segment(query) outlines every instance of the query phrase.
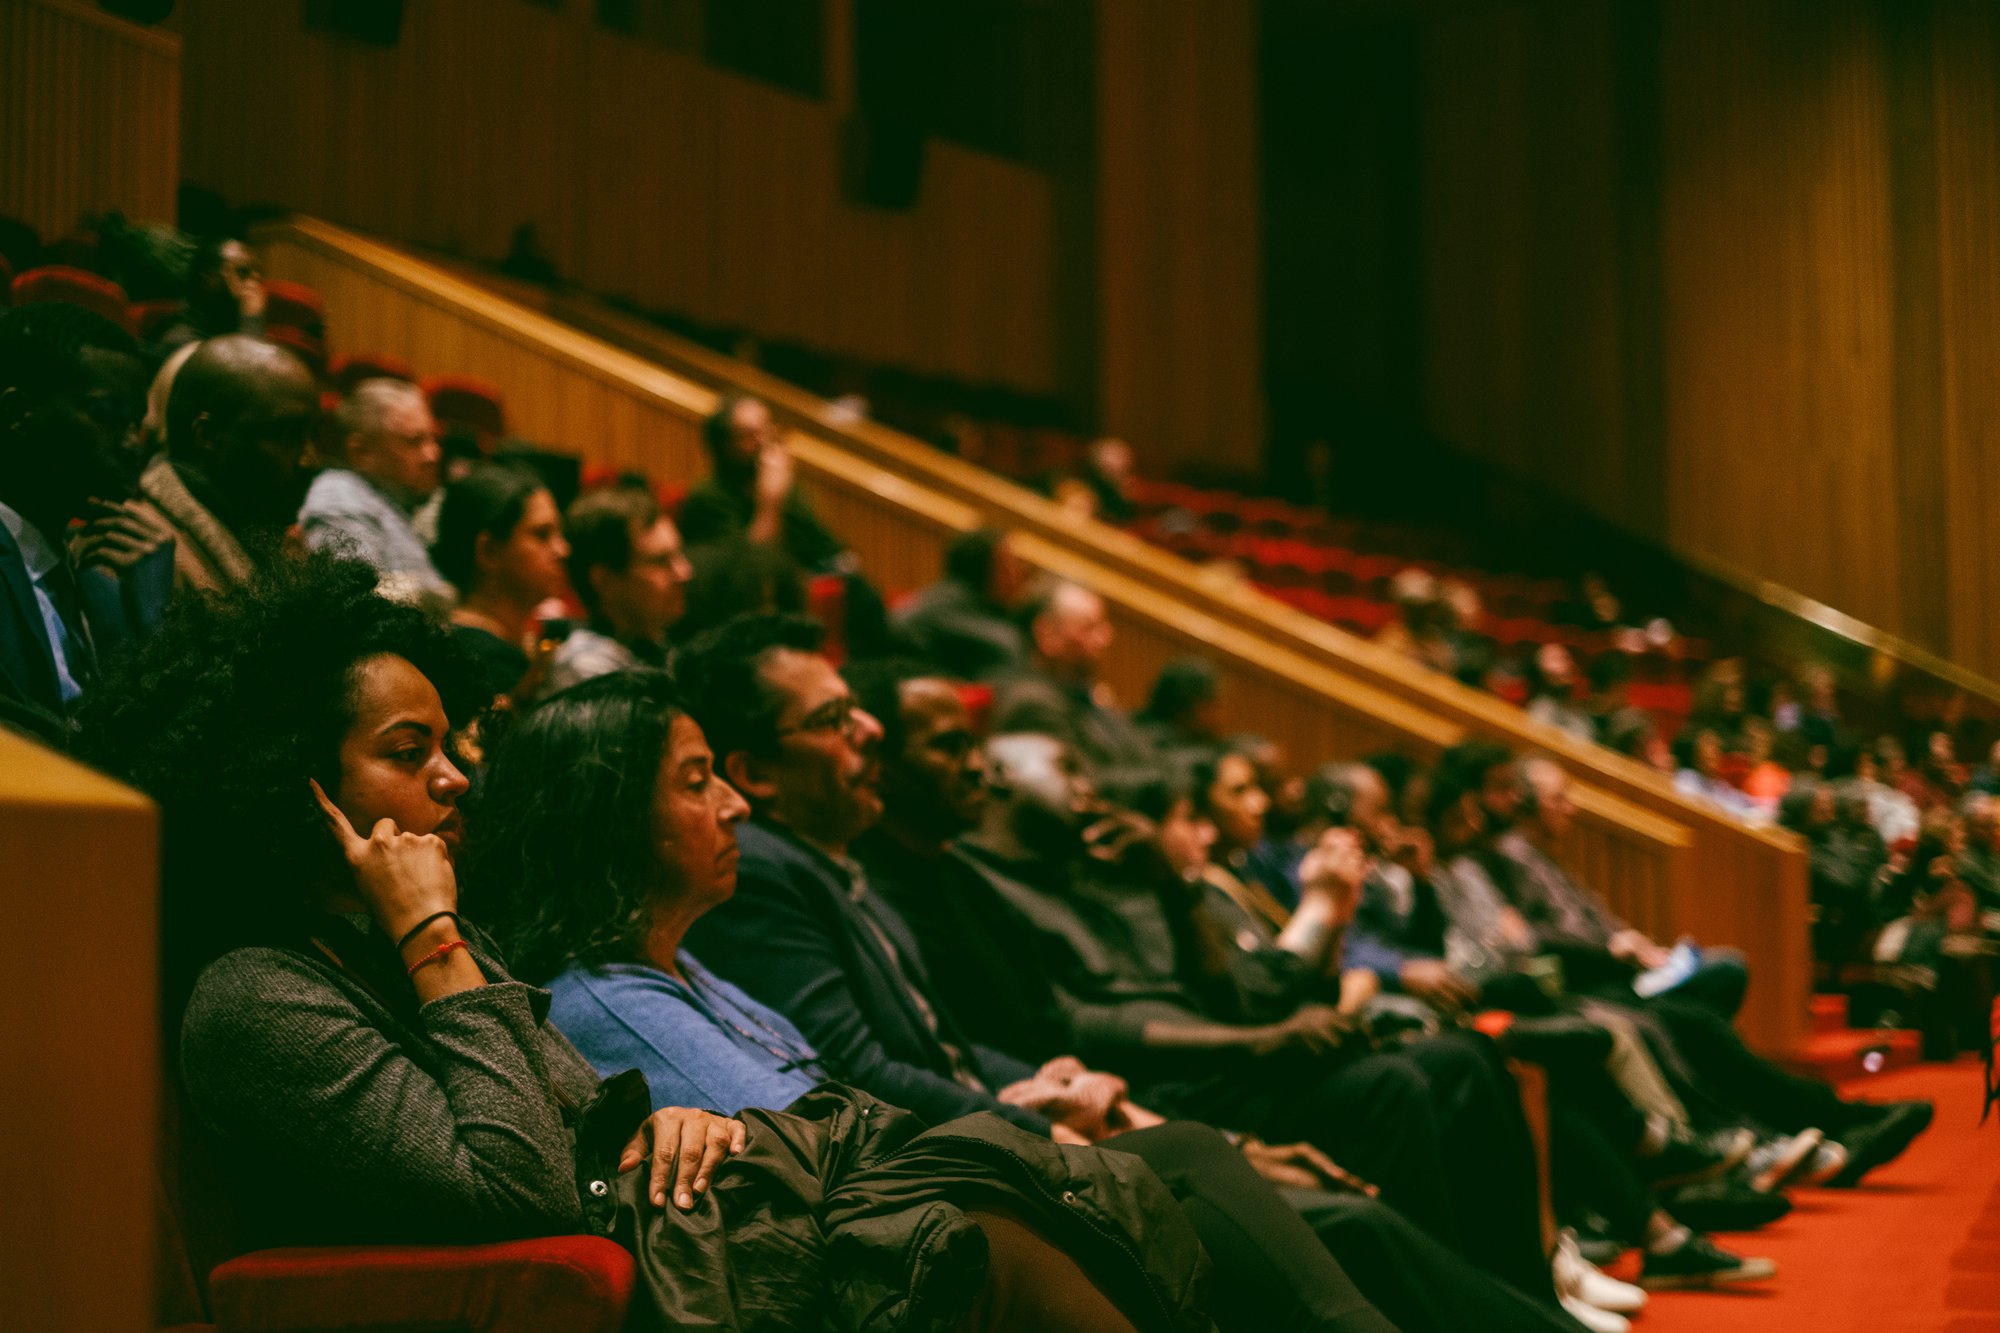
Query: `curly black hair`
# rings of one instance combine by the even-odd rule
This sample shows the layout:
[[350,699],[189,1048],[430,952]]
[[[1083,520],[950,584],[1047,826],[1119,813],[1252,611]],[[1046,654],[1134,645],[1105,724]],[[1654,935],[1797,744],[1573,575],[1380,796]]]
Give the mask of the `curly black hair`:
[[162,927],[166,993],[177,1000],[202,964],[237,946],[297,942],[313,914],[315,897],[345,874],[340,852],[306,781],[314,777],[331,793],[338,782],[338,747],[352,720],[352,685],[357,664],[380,654],[408,659],[438,688],[449,719],[471,719],[468,665],[444,627],[419,611],[376,596],[377,573],[365,563],[320,555],[275,562],[246,588],[225,596],[180,598],[156,633],[116,663],[83,699],[72,744],[79,756],[144,791],[160,804],[163,821]]
[[669,676],[658,671],[630,671],[596,677],[562,691],[514,721],[488,758],[478,799],[471,810],[461,877],[464,906],[498,938],[517,976],[544,983],[573,961],[587,964],[638,959],[650,920],[650,899],[661,881],[651,824],[654,795],[673,720],[686,714]]

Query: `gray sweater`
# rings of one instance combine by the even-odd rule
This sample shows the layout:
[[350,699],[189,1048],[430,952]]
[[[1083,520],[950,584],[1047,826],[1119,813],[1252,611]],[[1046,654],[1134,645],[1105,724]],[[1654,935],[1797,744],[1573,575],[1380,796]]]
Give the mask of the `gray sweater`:
[[364,921],[350,918],[361,934],[341,932],[336,943],[344,969],[314,949],[247,948],[227,954],[201,973],[183,1019],[181,1068],[189,1098],[244,1209],[245,1239],[255,1244],[468,1241],[575,1232],[582,1228],[570,1118],[597,1085],[593,1070],[547,1020],[549,994],[508,977],[481,934],[468,930],[475,957],[492,984],[418,1006],[389,944]]

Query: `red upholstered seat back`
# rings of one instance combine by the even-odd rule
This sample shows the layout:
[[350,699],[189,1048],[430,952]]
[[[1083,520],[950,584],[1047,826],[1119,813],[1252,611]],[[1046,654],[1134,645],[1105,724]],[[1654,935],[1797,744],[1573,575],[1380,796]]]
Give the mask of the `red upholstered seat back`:
[[118,284],[82,269],[59,265],[48,265],[23,271],[11,281],[13,303],[18,306],[33,303],[67,303],[93,310],[122,327],[127,327],[129,302],[124,291]]

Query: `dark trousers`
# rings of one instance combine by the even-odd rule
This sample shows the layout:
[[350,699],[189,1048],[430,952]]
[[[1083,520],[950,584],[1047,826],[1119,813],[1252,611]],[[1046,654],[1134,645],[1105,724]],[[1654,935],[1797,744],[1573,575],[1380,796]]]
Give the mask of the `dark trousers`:
[[1535,1299],[1553,1299],[1548,1259],[1541,1250],[1534,1151],[1515,1087],[1487,1039],[1466,1032],[1419,1040],[1395,1051],[1321,1057],[1288,1054],[1239,1062],[1227,1078],[1148,1087],[1140,1099],[1165,1112],[1257,1133],[1271,1142],[1311,1141],[1348,1169],[1381,1187],[1383,1199],[1434,1237]]
[[1337,1259],[1337,1254],[1219,1133],[1204,1125],[1178,1122],[1116,1136],[1101,1145],[1107,1150],[1128,1152],[1143,1159],[1176,1196],[1214,1264],[1208,1310],[1222,1329],[1277,1333],[1337,1330],[1348,1333],[1416,1333],[1415,1329],[1386,1317],[1369,1300]]
[[1835,1137],[1854,1122],[1853,1112],[1824,1081],[1792,1075],[1750,1051],[1729,1020],[1697,1000],[1677,998],[1671,993],[1641,1004],[1646,1011],[1659,1019],[1671,1039],[1679,1062],[1661,1059],[1663,1069],[1682,1062],[1696,1076],[1693,1088],[1678,1088],[1694,1114],[1706,1123],[1739,1121],[1745,1116],[1765,1128],[1790,1134],[1814,1126]]
[[1527,1298],[1512,1287],[1474,1267],[1385,1204],[1350,1193],[1288,1190],[1281,1192],[1353,1276],[1363,1295],[1404,1333],[1462,1333],[1473,1330],[1513,1333],[1575,1333],[1576,1325],[1551,1306]]

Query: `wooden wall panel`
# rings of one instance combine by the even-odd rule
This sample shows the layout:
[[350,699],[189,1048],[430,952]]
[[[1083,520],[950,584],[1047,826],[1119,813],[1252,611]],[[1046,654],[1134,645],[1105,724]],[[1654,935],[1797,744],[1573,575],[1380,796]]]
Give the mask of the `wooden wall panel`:
[[[153,1292],[159,1075],[157,999],[157,815],[146,798],[0,727],[0,885],[6,888],[10,928],[0,934],[0,1000],[10,1017],[0,1028],[0,1059],[10,1090],[0,1101],[0,1199],[0,1245],[8,1277],[0,1286],[0,1328],[58,1333],[139,1333],[156,1327]],[[82,1188],[79,1181],[93,1174],[108,1183],[114,1161],[118,1187]]]
[[1985,369],[2000,351],[2000,41],[1991,7],[1972,0],[1638,0],[1622,5],[1533,0],[1513,5],[1432,7],[1423,21],[1423,413],[1437,434],[1741,582],[1774,582],[1993,680],[2000,675],[2000,572],[1987,500],[2000,391]]
[[1621,7],[1584,0],[1550,0],[1542,4],[1473,6],[1433,16],[1422,27],[1423,267],[1425,424],[1439,436],[1483,458],[1526,473],[1589,508],[1622,512],[1659,489],[1644,450],[1627,448],[1624,325],[1627,299],[1620,241],[1621,108],[1616,53]]
[[1945,0],[1937,6],[1931,46],[1937,151],[1939,297],[1946,578],[1942,581],[1950,616],[1947,655],[1991,675],[2000,674],[2000,529],[1993,493],[2000,470],[2000,390],[1993,368],[2000,365],[2000,14],[1982,0]]
[[1261,464],[1265,414],[1262,377],[1261,272],[1256,111],[1256,6],[1233,0],[1188,0],[1172,4],[1100,4],[1098,8],[1097,172],[1098,402],[1101,428],[1141,442],[1149,466],[1162,472],[1195,460],[1254,472]]
[[1681,548],[1788,586],[1895,633],[1909,628],[1902,596],[1905,549],[1897,504],[1898,454],[1924,442],[1896,439],[1895,251],[1893,241],[1887,70],[1870,6],[1856,2],[1739,4],[1729,0],[1694,0],[1663,7],[1661,57],[1666,74],[1664,224],[1670,535]]
[[532,221],[563,274],[582,284],[697,318],[868,360],[1048,393],[1058,390],[1051,183],[1035,170],[931,141],[918,205],[905,213],[857,207],[840,198],[839,106],[790,94],[596,27],[585,2],[549,9],[515,0],[434,0],[406,6],[402,39],[389,50],[304,31],[297,5],[185,0],[187,176],[238,201],[270,201],[416,243],[480,257],[498,258],[516,224]]
[[82,0],[0,0],[0,214],[29,222],[48,240],[68,233],[85,216],[116,208],[139,220],[172,219],[179,179],[181,47],[178,37],[115,19]]

